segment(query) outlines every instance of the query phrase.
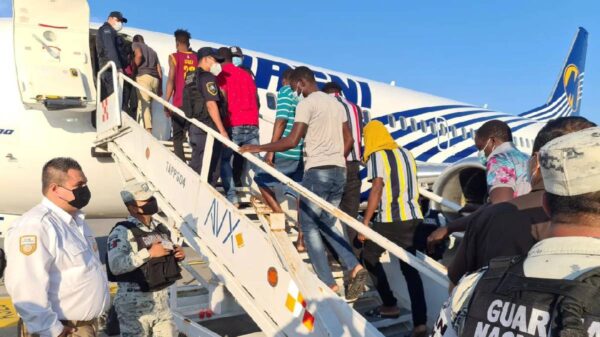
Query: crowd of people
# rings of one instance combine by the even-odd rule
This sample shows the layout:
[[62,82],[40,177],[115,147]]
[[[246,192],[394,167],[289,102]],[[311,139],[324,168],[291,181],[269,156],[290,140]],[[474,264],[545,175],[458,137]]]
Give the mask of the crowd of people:
[[[432,232],[426,240],[430,249],[454,232],[466,231],[448,271],[451,295],[434,326],[434,336],[503,336],[507,333],[547,337],[551,332],[600,333],[600,325],[593,331],[592,324],[600,312],[591,299],[599,290],[596,268],[600,266],[599,223],[600,205],[600,128],[583,117],[562,117],[548,123],[537,135],[530,157],[514,146],[510,127],[500,119],[486,122],[477,131],[474,139],[482,165],[486,168],[487,201],[478,204],[468,203],[459,219]],[[176,52],[170,54],[165,99],[239,146],[241,153],[266,153],[263,161],[354,218],[359,219],[361,167],[366,167],[370,190],[361,222],[397,245],[413,253],[417,250],[416,234],[424,218],[419,199],[416,162],[410,151],[397,144],[381,121],[365,121],[359,107],[342,96],[341,86],[332,82],[319,86],[312,70],[305,66],[284,70],[277,99],[277,109],[271,142],[259,144],[259,101],[252,71],[243,67],[243,53],[239,47],[214,49],[207,46],[192,52],[189,31],[175,31]],[[178,263],[186,258],[182,248],[172,241],[168,228],[152,219],[159,207],[147,184],[127,184],[120,194],[130,217],[116,225],[108,236],[106,273],[101,264],[96,241],[81,212],[91,198],[84,172],[75,159],[55,157],[42,170],[43,201],[10,226],[6,241],[7,256],[6,287],[28,331],[39,336],[97,336],[97,319],[109,308],[108,280],[119,284],[114,302],[122,336],[176,336],[176,330],[168,304],[167,288],[182,277]],[[336,227],[336,218],[306,198],[300,197],[298,251],[307,251],[317,277],[336,293],[343,293],[332,274],[328,254],[338,260],[347,275],[343,294],[350,301],[361,296],[369,277],[382,300],[382,305],[363,314],[377,319],[400,317],[400,310],[380,260],[385,250],[349,226]],[[202,169],[207,133],[165,107],[165,112],[171,119],[175,153],[184,161],[183,141],[187,138],[193,150],[189,165],[215,186],[220,178],[227,199],[239,208],[240,204],[235,188],[240,162],[232,150],[215,140],[209,167]],[[111,61],[141,86],[162,97],[162,69],[155,51],[138,35],[134,36],[130,61],[123,60],[118,32],[126,20],[120,12],[112,12],[98,33],[97,48],[101,66]],[[424,286],[418,272],[407,263],[399,263],[408,288],[413,318],[413,337],[427,335],[427,311]],[[253,168],[261,195],[274,212],[284,212],[273,189],[279,181],[259,168]],[[138,90],[135,119],[148,130],[152,131],[152,97]],[[29,274],[18,273],[19,265],[28,265]],[[101,78],[102,86],[110,86],[109,76]]]

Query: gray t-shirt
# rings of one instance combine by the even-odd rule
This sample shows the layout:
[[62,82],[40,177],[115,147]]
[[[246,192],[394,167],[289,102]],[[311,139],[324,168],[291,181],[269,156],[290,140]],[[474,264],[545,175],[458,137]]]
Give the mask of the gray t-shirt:
[[307,124],[308,126],[305,138],[305,170],[315,167],[330,165],[341,167],[346,167],[346,161],[344,155],[343,125],[347,120],[346,114],[342,105],[333,97],[325,93],[318,91],[311,94],[298,103],[296,110],[295,122],[299,122]]
[[159,77],[157,67],[158,63],[159,63],[158,59],[157,54],[154,50],[143,43],[137,42],[132,43],[132,50],[135,52],[138,47],[141,51],[142,55],[142,62],[138,68],[137,75],[138,76],[147,74],[157,78]]

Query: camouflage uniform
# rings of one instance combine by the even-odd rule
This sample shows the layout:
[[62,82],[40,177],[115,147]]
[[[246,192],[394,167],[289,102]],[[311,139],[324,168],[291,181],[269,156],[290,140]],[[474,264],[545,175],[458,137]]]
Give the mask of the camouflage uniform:
[[[136,283],[126,282],[118,282],[118,289],[114,302],[120,325],[121,337],[128,337],[152,336],[157,337],[174,337],[178,335],[169,306],[168,289],[151,292],[142,292]],[[138,245],[131,231],[122,226],[117,226],[110,234],[108,238],[108,262],[113,273],[120,274],[131,271],[141,266],[151,258],[147,249],[138,250]],[[151,232],[149,228],[131,216],[126,220],[137,224],[141,230]],[[168,245],[163,239],[163,245]]]

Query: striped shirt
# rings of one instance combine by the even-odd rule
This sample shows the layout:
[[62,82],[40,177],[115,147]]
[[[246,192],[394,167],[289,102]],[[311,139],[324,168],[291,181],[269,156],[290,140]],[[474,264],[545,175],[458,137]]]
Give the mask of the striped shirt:
[[[292,90],[290,86],[286,85],[279,90],[277,98],[277,106],[276,119],[284,119],[287,121],[285,129],[282,135],[282,138],[287,137],[291,132],[295,120],[296,108],[298,101],[294,98]],[[276,152],[274,157],[279,158],[302,160],[303,143],[304,141],[302,138],[299,143],[295,148],[287,150],[283,152]]]
[[368,171],[368,179],[371,181],[376,178],[382,178],[384,183],[382,195],[378,208],[378,213],[375,221],[380,222],[406,221],[416,219],[422,219],[423,217],[418,201],[419,192],[416,163],[410,151],[402,148],[391,150],[381,150],[371,154],[367,163]]
[[354,142],[353,147],[351,151],[348,155],[346,159],[348,161],[362,161],[362,135],[364,124],[363,126],[362,112],[360,108],[356,105],[345,98],[338,94],[332,94],[343,106],[345,110],[347,118],[350,124],[351,129]]

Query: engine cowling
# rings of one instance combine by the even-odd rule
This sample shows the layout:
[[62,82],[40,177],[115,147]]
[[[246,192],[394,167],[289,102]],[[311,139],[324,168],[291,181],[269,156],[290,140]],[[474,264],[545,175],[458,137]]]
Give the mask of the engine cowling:
[[[433,192],[443,198],[463,206],[471,205],[475,206],[482,205],[487,197],[487,188],[485,168],[476,158],[468,157],[446,168],[438,177],[432,187]],[[460,216],[457,212],[446,207],[436,202],[432,201],[430,205],[431,209],[439,211],[450,221]]]

